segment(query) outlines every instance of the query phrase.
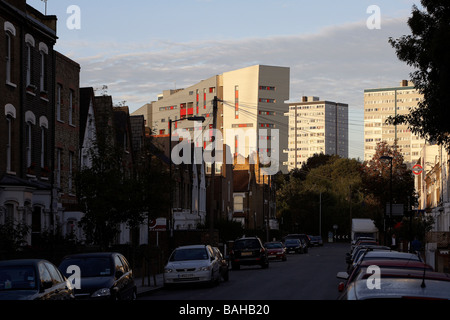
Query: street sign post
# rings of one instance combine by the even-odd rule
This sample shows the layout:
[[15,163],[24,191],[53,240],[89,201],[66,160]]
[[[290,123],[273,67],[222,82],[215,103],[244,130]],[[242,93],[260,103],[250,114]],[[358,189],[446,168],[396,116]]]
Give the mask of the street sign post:
[[413,166],[412,170],[415,175],[420,175],[423,171],[423,167],[421,165],[417,164]]

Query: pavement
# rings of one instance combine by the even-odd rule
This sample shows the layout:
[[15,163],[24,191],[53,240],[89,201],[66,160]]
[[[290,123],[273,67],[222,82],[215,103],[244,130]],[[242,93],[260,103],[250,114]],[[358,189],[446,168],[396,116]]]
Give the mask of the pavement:
[[135,278],[135,282],[137,287],[137,293],[138,297],[146,295],[161,289],[164,287],[163,280],[163,275],[161,272],[160,274],[152,275],[150,276],[150,280],[147,276],[145,277],[139,277]]

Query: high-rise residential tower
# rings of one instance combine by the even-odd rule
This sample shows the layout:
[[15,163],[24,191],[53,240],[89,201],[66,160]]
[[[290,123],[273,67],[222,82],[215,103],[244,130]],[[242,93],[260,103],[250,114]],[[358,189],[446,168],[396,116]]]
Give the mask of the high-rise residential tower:
[[342,157],[348,157],[348,104],[338,103],[325,100],[321,100],[317,97],[302,97],[302,102],[289,103],[289,133],[288,166],[289,170],[297,168],[301,168],[302,164],[315,154],[321,154],[338,155]]
[[392,146],[396,146],[399,152],[403,155],[405,163],[409,166],[416,163],[420,156],[421,149],[425,144],[425,140],[414,134],[410,130],[407,125],[390,125],[386,124],[386,119],[391,116],[409,113],[409,109],[415,109],[423,97],[415,88],[413,83],[404,79],[398,87],[391,87],[372,89],[366,89],[364,92],[364,159],[367,161],[371,159],[375,153],[377,143],[384,141]]

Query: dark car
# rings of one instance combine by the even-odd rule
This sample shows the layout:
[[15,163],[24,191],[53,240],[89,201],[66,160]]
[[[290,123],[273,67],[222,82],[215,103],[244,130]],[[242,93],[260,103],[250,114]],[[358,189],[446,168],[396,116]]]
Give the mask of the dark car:
[[284,241],[288,239],[298,239],[302,240],[303,239],[306,244],[307,248],[308,248],[312,246],[309,236],[305,234],[287,234],[289,235],[285,236]]
[[284,244],[286,249],[287,254],[288,253],[292,252],[299,253],[303,253],[303,249],[301,240],[299,239],[286,239]]
[[78,266],[80,270],[80,288],[75,290],[75,299],[101,299],[124,300],[135,300],[137,295],[137,290],[132,270],[126,258],[121,254],[113,252],[105,253],[87,253],[70,255],[65,257],[60,264],[59,269],[66,277],[70,277],[70,266]]
[[231,263],[233,269],[239,269],[241,265],[259,265],[263,268],[267,268],[269,265],[268,253],[266,248],[262,244],[261,240],[257,237],[246,237],[235,240],[233,247],[230,253],[230,257]]
[[12,260],[0,261],[0,300],[67,300],[74,299],[74,288],[64,276],[60,272],[55,265],[46,260],[40,259],[24,259],[20,260]]
[[323,241],[321,236],[317,236],[309,235],[311,245],[314,246],[323,246]]
[[220,264],[220,268],[219,268],[221,276],[224,281],[228,281],[229,279],[229,267],[228,262],[224,257],[218,247],[213,247],[213,250],[216,256],[216,257]]

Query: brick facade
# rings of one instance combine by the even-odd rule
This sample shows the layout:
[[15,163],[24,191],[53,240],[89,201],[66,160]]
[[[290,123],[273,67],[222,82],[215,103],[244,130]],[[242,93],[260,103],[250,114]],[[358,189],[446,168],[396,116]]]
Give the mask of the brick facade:
[[31,225],[32,229],[28,240],[32,245],[43,230],[53,230],[55,226],[55,219],[52,209],[52,180],[51,176],[54,132],[53,115],[55,64],[55,53],[53,49],[56,42],[56,16],[45,16],[27,4],[25,0],[0,0],[0,28],[2,28],[0,46],[0,189],[0,223],[4,222],[7,217]]
[[80,65],[58,52],[56,52],[56,82],[55,93],[56,95],[55,108],[56,115],[55,120],[55,162],[54,179],[58,192],[63,210],[77,210],[77,203],[74,177],[79,167],[79,141],[80,119],[80,90],[79,86],[80,78]]

